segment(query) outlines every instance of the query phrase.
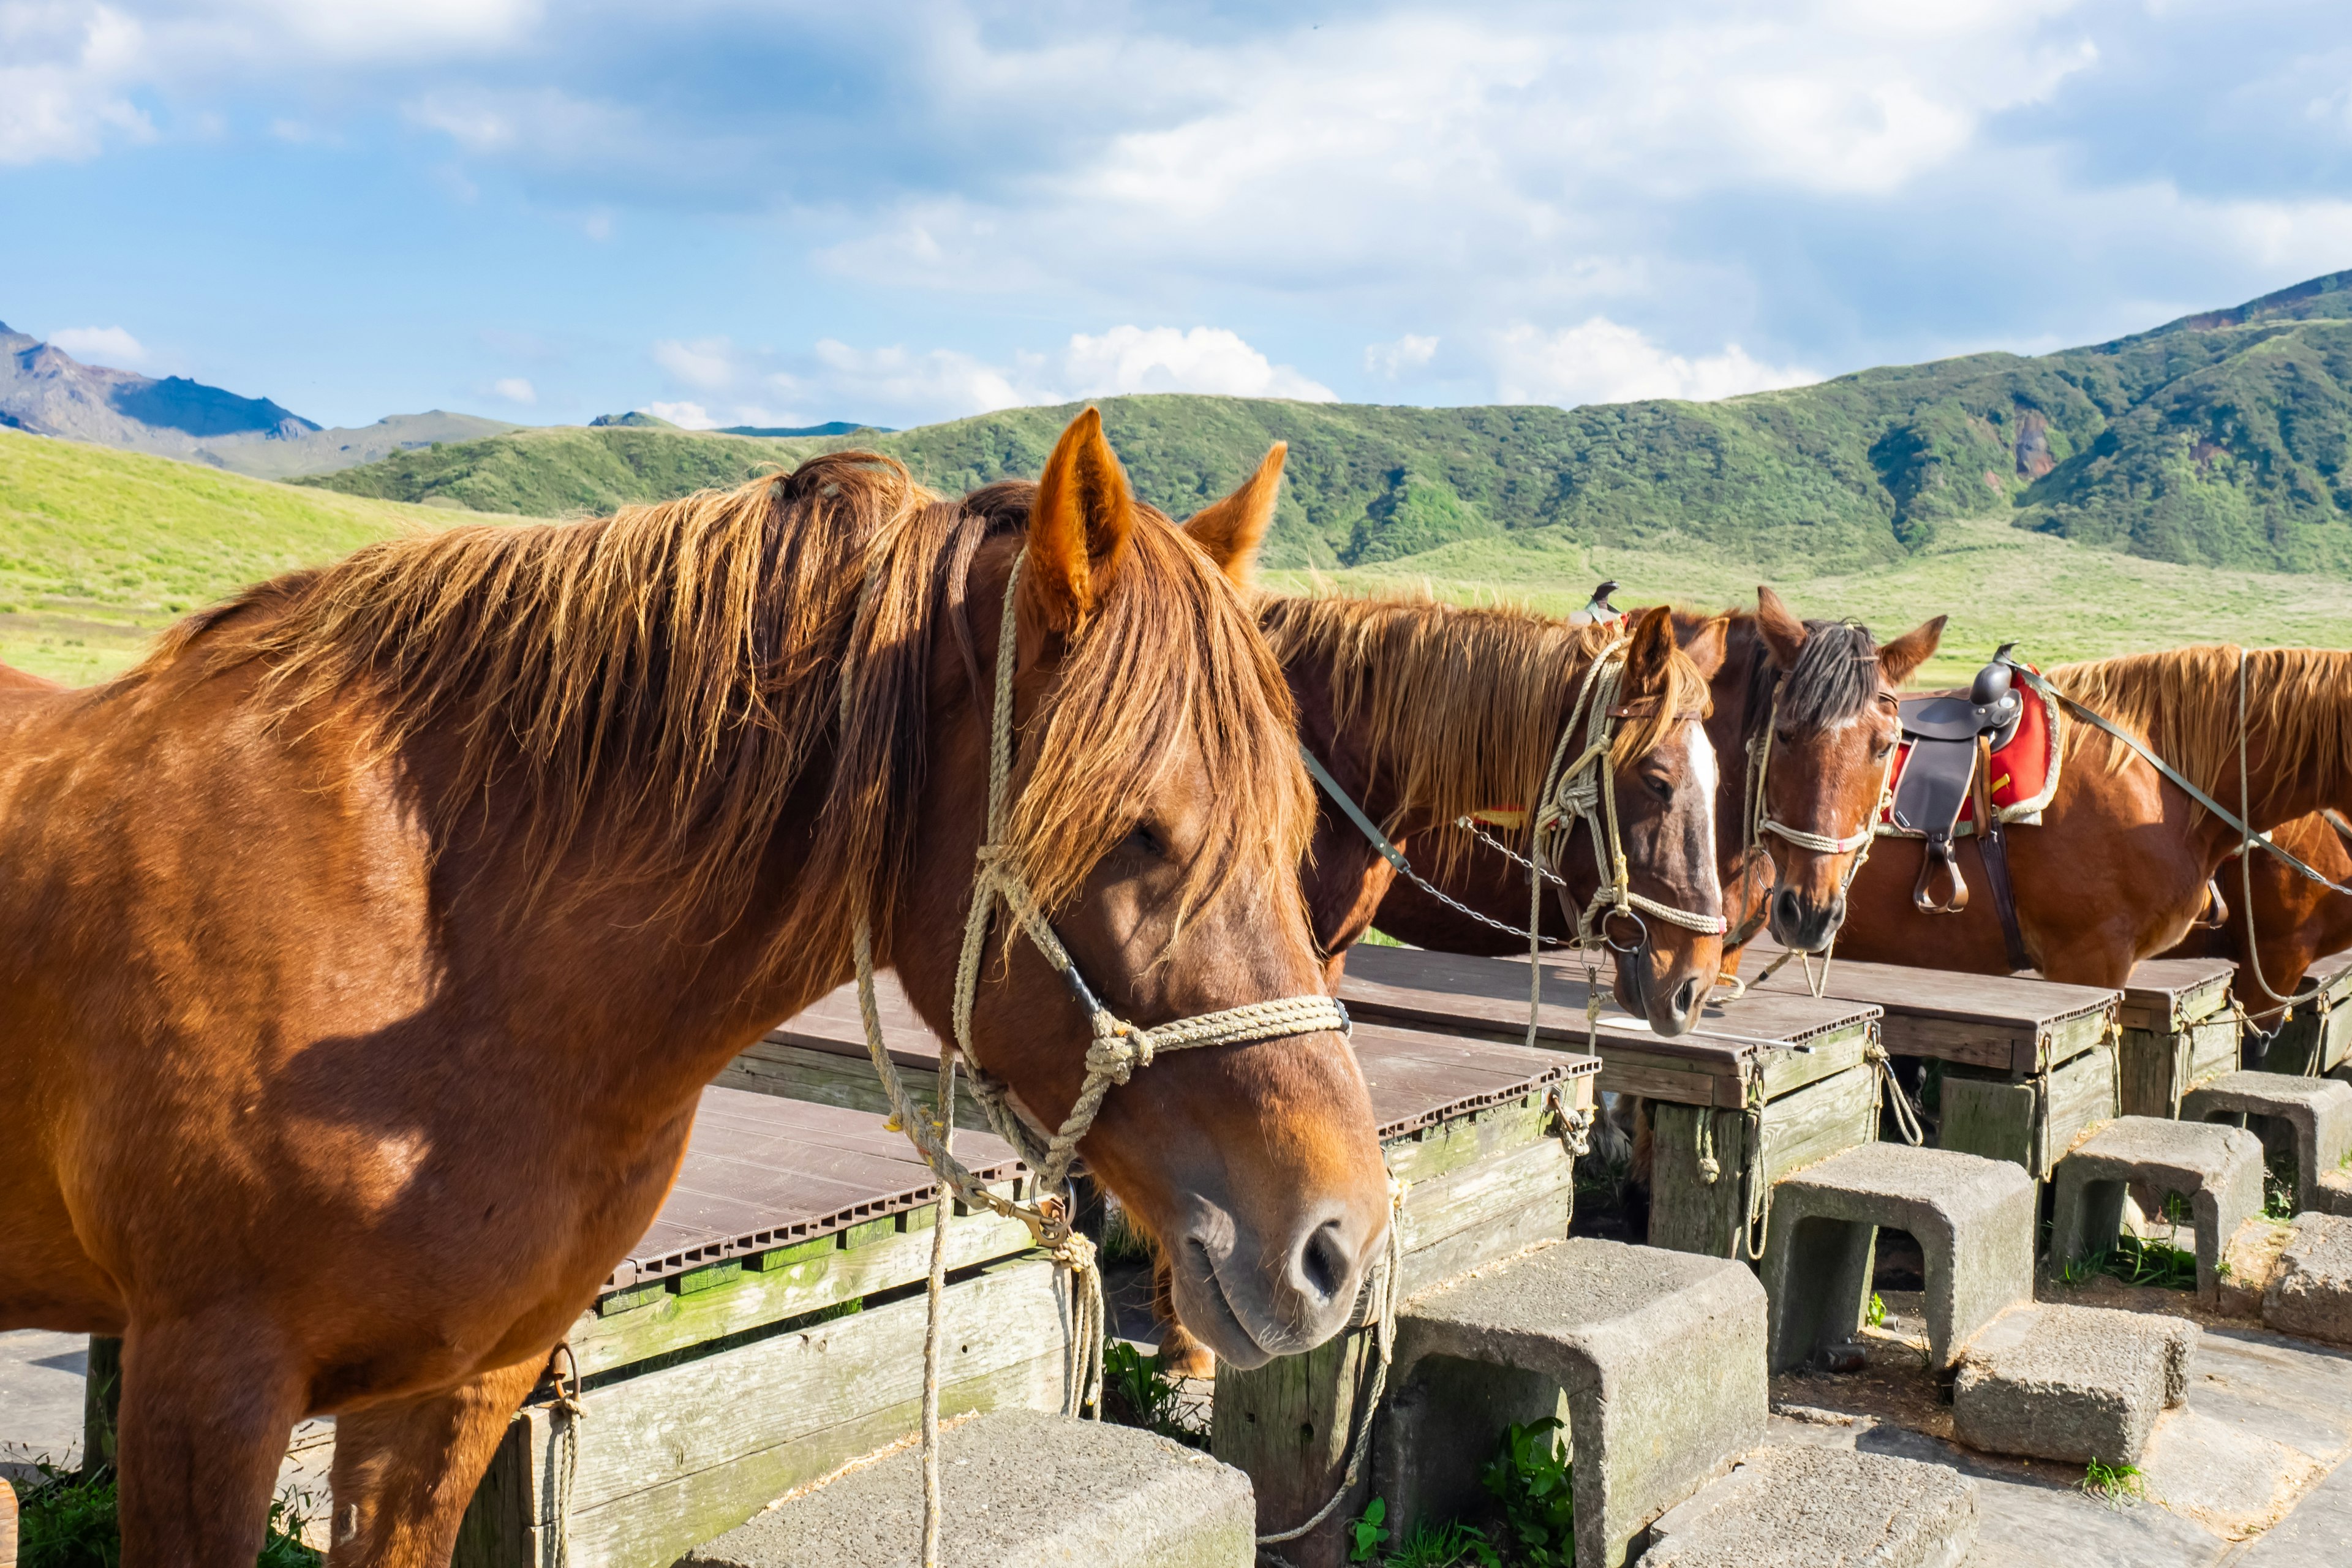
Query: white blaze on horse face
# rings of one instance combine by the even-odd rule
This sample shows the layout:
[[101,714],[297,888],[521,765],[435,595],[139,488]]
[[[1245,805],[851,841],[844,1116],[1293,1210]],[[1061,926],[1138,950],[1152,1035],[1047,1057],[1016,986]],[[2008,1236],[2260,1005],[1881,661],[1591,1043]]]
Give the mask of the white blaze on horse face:
[[1683,725],[1685,739],[1686,763],[1692,783],[1699,789],[1703,805],[1698,814],[1703,853],[1704,884],[1720,900],[1715,820],[1717,794],[1719,786],[1719,773],[1716,752],[1702,725],[1687,721]]

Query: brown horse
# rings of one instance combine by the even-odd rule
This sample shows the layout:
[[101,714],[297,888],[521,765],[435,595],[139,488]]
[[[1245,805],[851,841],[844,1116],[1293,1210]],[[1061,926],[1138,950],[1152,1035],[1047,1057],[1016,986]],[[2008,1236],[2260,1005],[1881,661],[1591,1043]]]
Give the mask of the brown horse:
[[[837,453],[783,476],[592,522],[461,529],[382,544],[200,613],[120,679],[0,707],[0,1078],[14,1097],[0,1149],[0,1323],[124,1336],[120,1463],[125,1563],[250,1565],[288,1430],[306,1413],[336,1412],[335,1562],[439,1563],[508,1416],[674,1180],[701,1086],[762,1030],[847,978],[853,914],[942,1035],[987,792],[986,693],[1017,553],[1019,754],[1009,852],[1105,1001],[1142,1025],[1322,986],[1296,887],[1312,810],[1284,682],[1218,563],[1134,500],[1090,410],[1063,434],[1024,521],[928,496],[887,459]],[[1112,1090],[1083,1147],[1088,1164],[1166,1244],[1184,1314],[1220,1354],[1244,1366],[1312,1345],[1341,1324],[1387,1222],[1386,1184],[1365,1089],[1343,1038],[1329,1034],[1180,1053]],[[1062,980],[1024,942],[983,975],[974,1048],[1040,1123],[1058,1123],[1081,1084],[1087,1028]]]
[[[2022,935],[2035,967],[2051,980],[2120,987],[2135,963],[2181,942],[2206,903],[2206,884],[2237,846],[2237,835],[2118,742],[2067,714],[2059,783],[2040,826],[2017,826],[2005,834]],[[2352,653],[2301,648],[2247,649],[2249,810],[2258,832],[2352,800]],[[2051,684],[2133,734],[2226,808],[2239,812],[2239,648],[2199,647],[2059,667],[2048,672]],[[1836,951],[1853,958],[1997,974],[2011,968],[1992,899],[1977,899],[1959,915],[1922,915],[1911,903],[1919,848],[1912,840],[1883,842],[1848,894],[1850,915]],[[1979,887],[1983,862],[1973,837],[1958,841],[1963,875]]]
[[[2164,956],[2228,957],[2239,965],[2233,992],[2259,1026],[2269,1026],[2316,959],[2352,948],[2352,897],[2315,884],[2274,856],[2257,852],[2251,866],[2252,897],[2237,853],[2227,856],[2216,879],[2229,913],[2221,928],[2200,925]],[[2352,852],[2344,832],[2323,813],[2298,818],[2273,831],[2273,840],[2339,885],[2352,882]]]
[[[1465,861],[1467,833],[1448,830],[1459,817],[1499,808],[1521,816],[1538,793],[1591,663],[1612,635],[1514,609],[1461,607],[1416,599],[1265,596],[1258,621],[1283,664],[1298,705],[1301,741],[1343,790],[1427,876],[1442,879]],[[1724,657],[1720,625],[1694,635],[1687,651],[1677,647],[1671,616],[1662,608],[1641,616],[1631,631],[1618,706],[1628,711],[1609,754],[1633,891],[1701,917],[1721,912],[1716,851],[1717,759],[1703,725],[1707,679]],[[1337,965],[1400,880],[1391,865],[1327,793],[1321,805],[1305,877],[1316,938]],[[1638,958],[1619,967],[1620,1000],[1666,1036],[1686,1029],[1720,964],[1720,937],[1652,918],[1643,921]],[[1588,826],[1577,827],[1557,853],[1560,900],[1580,911],[1601,881]],[[1530,905],[1523,879],[1496,917],[1524,931]]]
[[[1883,647],[1854,623],[1798,619],[1770,588],[1759,588],[1759,609],[1714,618],[1677,612],[1676,635],[1688,641],[1719,620],[1726,626],[1724,658],[1713,675],[1707,732],[1718,755],[1739,760],[1717,799],[1716,832],[1731,955],[1769,919],[1781,941],[1816,935],[1819,910],[1843,886],[1860,847],[1829,851],[1799,845],[1785,831],[1842,840],[1856,838],[1874,813],[1887,751],[1895,742],[1895,693],[1937,647],[1945,620],[1938,616]],[[1401,879],[1386,889],[1371,923],[1402,941],[1438,951],[1488,954],[1525,952],[1525,946]],[[1447,826],[1434,834],[1454,854],[1436,857],[1444,869],[1431,879],[1449,894],[1491,918],[1525,921],[1525,869],[1468,834]],[[1769,729],[1771,747],[1762,773],[1763,820],[1781,828],[1759,830],[1754,773],[1743,763],[1760,754]],[[1546,910],[1546,936],[1560,942],[1572,933],[1558,910]]]

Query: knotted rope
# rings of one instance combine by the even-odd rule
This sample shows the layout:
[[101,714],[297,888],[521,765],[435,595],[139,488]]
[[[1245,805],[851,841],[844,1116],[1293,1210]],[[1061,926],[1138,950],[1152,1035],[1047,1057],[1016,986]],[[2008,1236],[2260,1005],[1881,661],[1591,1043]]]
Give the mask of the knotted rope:
[[1894,1074],[1890,1055],[1874,1031],[1864,1047],[1864,1058],[1873,1068],[1881,1107],[1892,1097],[1897,1128],[1906,1143],[1916,1148],[1924,1142],[1924,1131],[1909,1098]]
[[[1076,1230],[1066,1188],[1076,1152],[1108,1091],[1163,1052],[1349,1029],[1348,1016],[1334,997],[1304,995],[1255,1003],[1141,1029],[1119,1018],[1097,998],[1021,877],[1006,838],[1013,755],[1013,684],[1017,657],[1017,592],[1026,561],[1025,547],[1015,559],[1004,593],[993,694],[985,840],[977,852],[972,897],[958,964],[950,1042],[941,1043],[937,1112],[917,1106],[886,1046],[875,994],[870,913],[861,901],[854,912],[852,939],[860,1014],[872,1061],[891,1106],[890,1125],[905,1132],[942,1184],[929,1281],[921,1440],[925,1493],[923,1568],[938,1568],[941,1511],[939,1474],[938,1385],[945,1279],[945,1235],[952,1198],[1023,1222],[1037,1246],[1071,1272],[1074,1364],[1065,1400],[1065,1415],[1099,1414],[1104,1314],[1100,1273],[1091,1239]],[[984,1072],[972,1047],[972,1023],[979,973],[998,901],[1068,986],[1088,1018],[1090,1035],[1081,1090],[1059,1129],[1033,1129],[1011,1100],[1009,1087]],[[959,1055],[971,1070],[972,1091],[992,1128],[1032,1171],[1031,1200],[1024,1203],[992,1191],[955,1157],[950,1147],[955,1064]],[[882,562],[877,551],[862,592],[842,673],[840,709],[844,730],[854,709],[856,638],[866,621]]]
[[[569,1568],[572,1510],[580,1442],[580,1427],[588,1415],[582,1399],[581,1378],[576,1358],[568,1339],[558,1346],[551,1358],[550,1374],[554,1383],[556,1395],[551,1408],[562,1421],[551,1459],[554,1468],[553,1527],[547,1554],[549,1568]],[[564,1369],[570,1372],[568,1387]]]

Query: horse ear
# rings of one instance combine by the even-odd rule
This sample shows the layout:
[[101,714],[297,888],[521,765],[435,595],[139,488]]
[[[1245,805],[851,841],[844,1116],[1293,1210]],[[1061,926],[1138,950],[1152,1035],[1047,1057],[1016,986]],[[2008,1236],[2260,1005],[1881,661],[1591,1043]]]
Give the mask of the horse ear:
[[1790,611],[1782,599],[1769,586],[1759,585],[1757,623],[1774,666],[1784,673],[1794,668],[1809,634],[1801,620]]
[[1683,652],[1697,668],[1701,675],[1711,682],[1720,671],[1727,656],[1727,636],[1731,617],[1727,613],[1707,619],[1681,637],[1680,646]]
[[1204,550],[1237,588],[1250,587],[1257,550],[1274,517],[1280,480],[1286,455],[1286,443],[1276,441],[1255,472],[1234,491],[1194,514],[1182,524],[1183,532]]
[[1627,652],[1622,688],[1629,697],[1646,697],[1662,687],[1677,645],[1670,608],[1660,605],[1639,612]]
[[1936,651],[1948,619],[1946,616],[1938,616],[1916,627],[1895,641],[1881,647],[1877,653],[1881,668],[1888,685],[1898,688]]
[[1024,584],[1041,614],[1045,629],[1067,634],[1078,631],[1100,598],[1102,587],[1115,572],[1137,520],[1136,504],[1122,468],[1104,438],[1098,411],[1089,406],[1062,432],[1040,478],[1028,529],[1029,559]]

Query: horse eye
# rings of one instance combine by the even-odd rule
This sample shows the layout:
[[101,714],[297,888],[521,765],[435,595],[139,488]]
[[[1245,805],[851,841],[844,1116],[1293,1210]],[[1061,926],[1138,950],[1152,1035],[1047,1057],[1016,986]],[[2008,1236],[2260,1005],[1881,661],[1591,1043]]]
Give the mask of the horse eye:
[[1157,858],[1165,857],[1166,847],[1162,839],[1147,825],[1139,824],[1127,835],[1126,847],[1140,854]]
[[1895,748],[1896,742],[1891,737],[1878,740],[1874,752],[1874,760],[1884,761]]
[[1664,775],[1644,775],[1644,782],[1660,801],[1671,801],[1675,792],[1673,781]]
[[1781,728],[1775,731],[1776,741],[1781,745],[1794,745],[1798,739],[1798,732],[1792,728]]

